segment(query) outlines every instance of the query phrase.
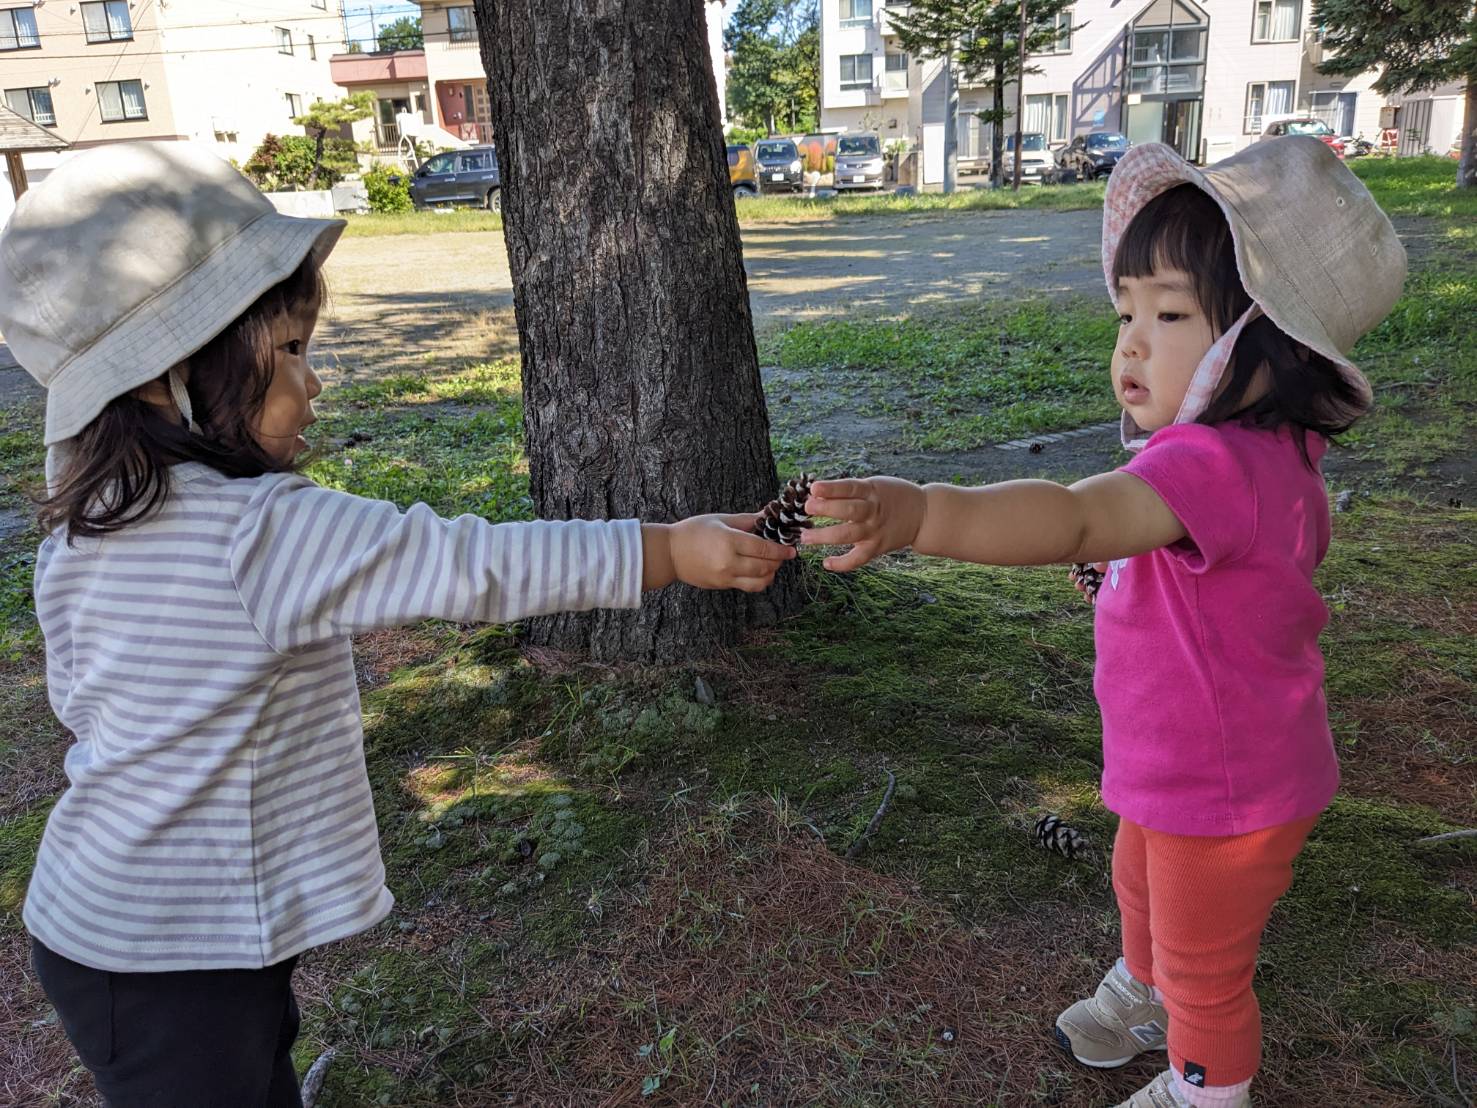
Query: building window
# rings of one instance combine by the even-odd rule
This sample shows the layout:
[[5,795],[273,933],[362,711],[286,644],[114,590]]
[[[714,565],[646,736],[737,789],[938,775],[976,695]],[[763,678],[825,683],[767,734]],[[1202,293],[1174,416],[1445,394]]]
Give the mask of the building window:
[[317,60],[315,36],[308,34],[307,38],[310,60]]
[[0,51],[4,51],[39,47],[40,43],[33,10],[29,8],[0,9]]
[[1197,26],[1140,30],[1133,31],[1129,92],[1163,94],[1199,93],[1204,88],[1205,28]]
[[299,94],[287,93],[284,94],[288,109],[288,115],[291,120],[304,115],[303,108],[302,98]]
[[287,55],[292,55],[294,52],[291,32],[288,28],[277,27],[275,29],[278,42],[278,52]]
[[885,55],[884,89],[888,91],[906,91],[908,87],[908,78],[909,56],[906,52],[890,52]]
[[312,0],[313,6],[321,10],[327,10],[327,0]]
[[99,105],[102,122],[142,120],[147,118],[147,113],[142,82],[137,79],[113,82],[100,82],[95,86]]
[[872,87],[872,55],[868,54],[840,55],[840,85],[842,89],[850,89]]
[[1049,143],[1065,142],[1067,138],[1068,114],[1068,96],[1064,94],[1026,95],[1025,113],[1023,120],[1023,133],[1041,133]]
[[6,89],[5,94],[6,103],[11,110],[37,124],[53,127],[56,123],[51,94],[47,87],[28,88]]
[[1296,83],[1289,81],[1274,82],[1254,82],[1248,84],[1243,132],[1249,134],[1261,134],[1267,120],[1291,113]]
[[134,37],[127,0],[106,0],[106,2],[89,2],[81,5],[86,42],[97,43],[130,40]]
[[872,22],[872,0],[839,0],[840,26],[845,27],[866,25]]
[[473,7],[469,5],[446,8],[450,42],[476,42],[477,34]]
[[1044,54],[1066,54],[1072,51],[1073,10],[1069,8],[1057,13],[1052,19],[1036,25],[1036,31],[1042,32],[1054,29],[1056,35],[1054,43],[1040,52]]
[[1297,40],[1300,20],[1300,0],[1255,0],[1255,18],[1253,32],[1253,42],[1284,42]]

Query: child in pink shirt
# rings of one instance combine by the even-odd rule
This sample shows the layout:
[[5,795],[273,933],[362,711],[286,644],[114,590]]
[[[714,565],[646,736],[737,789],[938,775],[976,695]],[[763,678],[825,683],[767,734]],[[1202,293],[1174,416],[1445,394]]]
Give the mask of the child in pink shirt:
[[1106,194],[1102,261],[1121,325],[1110,371],[1131,462],[1070,486],[1019,480],[980,488],[914,484],[889,477],[816,483],[808,510],[844,522],[806,533],[806,544],[854,544],[824,564],[847,571],[898,548],[991,564],[1095,563],[1103,578],[1096,597],[1096,689],[1104,724],[1103,801],[1120,819],[1112,875],[1123,922],[1123,954],[1094,993],[1057,1017],[1055,1037],[1077,1060],[1100,1069],[1121,1066],[1144,1051],[1168,1049],[1169,1067],[1119,1108],[1246,1107],[1260,1059],[1261,1019],[1251,984],[1260,940],[1272,907],[1292,882],[1292,862],[1338,786],[1338,769],[1328,726],[1318,637],[1328,617],[1312,577],[1328,548],[1330,523],[1320,464],[1328,436],[1346,429],[1371,405],[1370,387],[1347,356],[1357,339],[1389,313],[1403,286],[1406,256],[1389,221],[1357,178],[1318,140],[1294,137],[1259,143],[1206,170],[1195,169],[1162,144],[1137,145],[1116,166]]

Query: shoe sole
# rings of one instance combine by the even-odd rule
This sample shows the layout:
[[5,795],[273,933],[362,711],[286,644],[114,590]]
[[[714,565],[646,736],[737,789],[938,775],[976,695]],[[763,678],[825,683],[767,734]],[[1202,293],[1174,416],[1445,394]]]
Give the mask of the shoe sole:
[[1084,1058],[1075,1053],[1069,1037],[1059,1025],[1053,1025],[1053,1035],[1057,1044],[1076,1061],[1086,1066],[1097,1069],[1111,1069],[1123,1067],[1144,1053],[1166,1050],[1166,1045],[1145,1048],[1121,1059],[1103,1060],[1095,1060]]

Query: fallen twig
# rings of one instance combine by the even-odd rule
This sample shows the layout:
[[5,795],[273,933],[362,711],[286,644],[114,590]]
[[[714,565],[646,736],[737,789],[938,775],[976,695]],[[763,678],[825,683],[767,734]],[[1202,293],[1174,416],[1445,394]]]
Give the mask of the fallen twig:
[[845,857],[849,860],[856,857],[879,828],[889,808],[896,786],[896,776],[890,771],[886,771],[888,779],[888,784],[881,802],[874,815],[863,832],[847,851]]
[[1434,843],[1472,837],[1477,837],[1477,828],[1466,829],[1424,837],[1416,840],[1417,843]]

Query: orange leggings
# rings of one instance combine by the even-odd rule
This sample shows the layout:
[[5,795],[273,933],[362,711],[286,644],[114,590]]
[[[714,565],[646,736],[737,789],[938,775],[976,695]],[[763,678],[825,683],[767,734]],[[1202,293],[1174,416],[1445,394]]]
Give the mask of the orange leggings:
[[1246,834],[1222,837],[1185,836],[1156,832],[1121,819],[1112,860],[1112,878],[1122,918],[1123,953],[1128,970],[1138,981],[1159,987],[1169,1014],[1168,1046],[1170,1061],[1181,1073],[1199,1073],[1204,1085],[1230,1086],[1253,1078],[1260,1064],[1261,1014],[1251,985],[1261,938],[1274,903],[1291,887],[1293,862],[1315,822],[1314,817]]

